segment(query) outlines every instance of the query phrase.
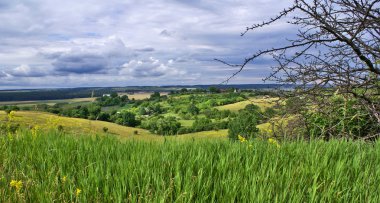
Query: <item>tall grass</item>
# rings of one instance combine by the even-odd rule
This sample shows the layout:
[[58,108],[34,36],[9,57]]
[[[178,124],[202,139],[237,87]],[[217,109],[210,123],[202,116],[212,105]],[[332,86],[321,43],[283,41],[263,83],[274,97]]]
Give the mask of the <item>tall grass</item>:
[[[151,202],[380,202],[379,188],[380,172],[380,143],[372,144],[357,142],[334,141],[326,142],[319,141],[282,143],[280,148],[264,141],[233,143],[222,141],[197,141],[154,143],[132,141],[122,142],[112,138],[83,136],[75,137],[54,132],[40,134],[34,137],[30,131],[23,131],[14,136],[0,135],[0,202],[50,202],[54,201],[65,202]],[[22,181],[22,187],[18,189],[10,184],[11,180]]]

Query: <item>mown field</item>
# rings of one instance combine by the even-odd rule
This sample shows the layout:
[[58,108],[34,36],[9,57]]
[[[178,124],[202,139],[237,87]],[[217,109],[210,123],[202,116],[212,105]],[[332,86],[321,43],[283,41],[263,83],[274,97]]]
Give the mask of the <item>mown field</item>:
[[15,135],[0,135],[0,202],[175,202],[380,202],[379,188],[380,174],[380,143],[351,142],[334,140],[328,142],[318,141],[309,141],[285,142],[278,145],[257,139],[249,142],[231,142],[219,140],[207,141],[186,141],[144,142],[132,141],[122,142],[109,136],[97,136],[62,134],[56,131],[34,133],[24,129]]

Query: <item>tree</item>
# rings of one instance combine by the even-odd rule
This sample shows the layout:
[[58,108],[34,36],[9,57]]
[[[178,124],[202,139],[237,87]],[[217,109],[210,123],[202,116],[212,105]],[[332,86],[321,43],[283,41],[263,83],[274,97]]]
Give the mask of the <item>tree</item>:
[[187,109],[188,112],[193,115],[198,115],[200,110],[199,109],[194,103],[193,103],[189,105]]
[[122,103],[123,102],[127,102],[129,99],[127,95],[124,95],[120,97]]
[[209,88],[209,92],[214,93],[220,93],[221,91],[219,88],[212,86],[210,87]]
[[110,115],[108,113],[104,112],[100,112],[98,116],[98,120],[105,121],[109,121],[110,119]]
[[303,95],[321,106],[329,99],[317,99],[323,97],[330,97],[337,93],[348,99],[353,98],[363,107],[367,110],[371,118],[380,124],[380,66],[378,62],[380,58],[380,0],[309,0],[294,0],[292,5],[285,9],[272,19],[249,27],[242,33],[242,37],[248,32],[262,28],[284,20],[300,29],[293,40],[289,40],[288,45],[261,50],[244,60],[242,64],[231,64],[218,60],[228,65],[239,69],[224,82],[227,82],[244,69],[248,64],[265,55],[271,55],[277,65],[272,67],[272,73],[265,79],[285,84],[293,84],[297,86],[296,95]]
[[113,92],[110,94],[111,98],[115,98],[118,97],[118,93],[117,92]]
[[200,118],[196,118],[196,119],[192,125],[192,128],[194,132],[204,131],[211,130],[212,130],[213,126],[212,124],[212,120],[207,118],[202,117]]
[[116,123],[127,126],[132,127],[134,127],[140,124],[140,123],[136,118],[134,113],[128,111],[124,111],[117,114]]
[[154,92],[154,93],[150,95],[150,100],[159,100],[160,98],[160,93],[158,92]]
[[259,131],[257,127],[258,121],[257,115],[255,113],[249,112],[245,110],[243,110],[239,112],[238,116],[231,121],[230,122],[228,128],[228,134],[229,138],[233,140],[237,140],[239,135],[246,138],[252,138],[256,136]]
[[177,133],[181,127],[181,125],[177,120],[175,117],[166,117],[159,116],[161,117],[153,117],[148,120],[144,122],[143,121],[142,127],[149,130],[150,132],[155,133],[161,135],[173,135],[177,134]]
[[86,108],[88,108],[89,116],[90,119],[98,119],[98,117],[101,111],[101,107],[95,104],[91,104]]

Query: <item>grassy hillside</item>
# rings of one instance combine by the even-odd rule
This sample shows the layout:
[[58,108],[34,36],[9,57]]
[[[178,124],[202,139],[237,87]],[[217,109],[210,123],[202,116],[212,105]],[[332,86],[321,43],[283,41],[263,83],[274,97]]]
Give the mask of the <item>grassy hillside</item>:
[[12,136],[0,136],[0,202],[169,202],[379,202],[380,160],[380,143],[371,144],[359,142],[333,141],[328,142],[318,141],[281,143],[279,147],[266,141],[256,140],[252,142],[234,143],[225,141],[185,142],[168,141],[164,142],[123,142],[107,137],[74,136],[52,133],[41,133],[34,136],[27,130]]
[[[38,126],[45,130],[52,128],[56,129],[59,125],[63,126],[64,131],[68,132],[72,134],[104,134],[103,129],[104,127],[108,128],[107,134],[115,135],[119,138],[124,139],[129,139],[153,141],[164,141],[165,139],[164,137],[153,134],[148,131],[144,129],[128,127],[119,125],[114,123],[76,118],[63,117],[48,113],[43,112],[21,111],[17,111],[15,114],[15,118],[11,121],[14,123],[19,123],[23,127],[30,128],[36,126]],[[166,139],[197,139],[222,138],[226,138],[226,131],[205,131],[207,132],[193,133],[184,135],[167,137]],[[4,122],[3,123],[7,122],[7,116],[4,111],[0,111],[0,123]],[[134,134],[136,130],[139,134]]]

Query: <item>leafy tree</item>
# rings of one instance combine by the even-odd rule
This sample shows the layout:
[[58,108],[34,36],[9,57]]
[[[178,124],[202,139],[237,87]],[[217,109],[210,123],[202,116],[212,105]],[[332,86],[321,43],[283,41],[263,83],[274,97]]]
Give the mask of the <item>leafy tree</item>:
[[228,135],[230,139],[236,140],[238,139],[238,135],[242,136],[248,139],[248,138],[252,138],[256,136],[257,135],[259,131],[257,127],[258,121],[258,115],[247,111],[242,110],[244,111],[240,111],[236,118],[235,118],[231,121],[230,122],[228,128]]
[[209,92],[214,93],[220,93],[221,91],[219,88],[212,86],[210,87],[209,88]]
[[160,93],[158,92],[154,92],[154,93],[150,95],[150,100],[159,100],[160,98]]
[[105,121],[110,121],[110,115],[109,114],[105,112],[101,112],[100,114],[99,112],[98,119],[98,120]]
[[140,123],[136,118],[134,113],[128,111],[124,111],[117,114],[116,123],[127,126],[132,127],[134,127],[140,124]]
[[177,133],[181,127],[181,125],[177,120],[175,117],[165,117],[167,118],[160,116],[162,117],[153,117],[146,121],[142,124],[142,127],[149,130],[150,132],[161,135],[173,135],[177,134]]
[[118,97],[118,93],[117,92],[113,92],[110,94],[111,98],[115,98]]
[[194,122],[192,126],[194,132],[205,131],[212,130],[213,127],[212,122],[211,120],[207,118],[201,117],[202,118],[197,118]]
[[86,108],[88,108],[89,118],[92,119],[97,119],[101,111],[101,107],[95,104],[91,104]]
[[194,103],[193,103],[189,105],[187,109],[188,112],[193,115],[198,115],[200,110],[199,109]]
[[183,88],[179,91],[182,93],[187,93],[188,92],[187,88]]
[[123,102],[127,102],[129,99],[127,95],[124,95],[120,97],[122,103]]

